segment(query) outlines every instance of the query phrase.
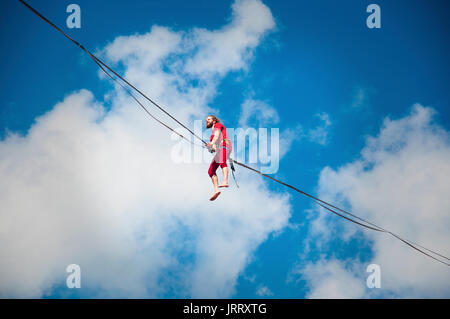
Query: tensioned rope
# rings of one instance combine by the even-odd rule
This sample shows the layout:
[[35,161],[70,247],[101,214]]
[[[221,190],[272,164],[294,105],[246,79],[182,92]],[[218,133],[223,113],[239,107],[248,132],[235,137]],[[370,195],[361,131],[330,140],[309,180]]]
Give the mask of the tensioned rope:
[[[18,0],[23,4],[42,19],[57,30],[66,37],[88,54],[105,73],[110,77],[114,79],[109,73],[105,71],[105,69],[100,65],[102,65],[112,72],[123,81],[132,88],[153,104],[170,117],[184,128],[189,131],[192,135],[199,139],[206,145],[207,143],[205,142],[198,136],[182,123],[180,122],[166,111],[160,106],[155,102],[149,98],[143,93],[113,70],[94,55],[82,45],[68,35],[53,23],[46,18],[40,13],[23,0]],[[142,104],[138,102],[145,111],[153,118],[158,121]],[[163,125],[167,127],[167,126],[161,122],[159,122]],[[181,136],[181,135],[171,129],[173,131],[177,134]]]
[[[274,181],[310,198],[319,205],[325,209],[345,219],[368,229],[389,234],[421,253],[445,265],[450,266],[450,264],[436,257],[437,256],[450,261],[450,258],[436,252],[411,241],[403,238],[392,232],[376,225],[349,212],[320,199],[297,188],[272,177],[257,170],[230,158],[233,163],[250,170]],[[148,109],[136,98],[132,92],[127,89],[123,83],[118,80],[119,79],[125,83],[143,97],[162,111],[203,143],[202,147],[206,148],[207,143],[200,137],[151,99],[102,61],[83,46],[72,38],[32,7],[23,0],[18,0],[34,13],[70,40],[89,55],[105,74],[120,85],[141,107],[146,113],[159,123],[190,143],[194,145],[199,146],[177,132],[172,128],[158,119],[148,111]],[[346,214],[360,221],[359,222],[340,213]],[[416,247],[419,247],[429,252],[428,253]],[[107,71],[111,72],[118,78],[116,78]]]
[[194,145],[199,146],[206,147],[203,145],[199,145],[194,143],[190,140],[185,137],[172,128],[161,121],[148,111],[148,110],[138,99],[134,94],[130,91],[119,81],[114,77],[106,70],[104,68],[96,59],[95,55],[94,57],[89,51],[88,53],[94,61],[100,68],[101,70],[117,83],[135,100],[147,114],[159,123],[167,128],[185,140]]

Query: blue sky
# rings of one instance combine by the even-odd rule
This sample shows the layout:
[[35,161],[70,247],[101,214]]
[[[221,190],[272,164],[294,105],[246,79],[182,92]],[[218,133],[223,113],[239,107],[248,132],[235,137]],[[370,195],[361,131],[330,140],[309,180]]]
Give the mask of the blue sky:
[[[230,71],[219,83],[211,106],[219,110],[225,126],[236,127],[239,120],[240,108],[245,99],[250,97],[273,107],[278,112],[280,121],[276,126],[283,130],[300,126],[306,135],[291,144],[288,153],[281,159],[279,171],[275,176],[312,194],[319,193],[319,177],[325,166],[335,170],[358,159],[368,137],[378,134],[385,118],[399,119],[409,116],[413,103],[430,106],[436,111],[435,124],[447,131],[450,125],[450,78],[449,43],[450,23],[445,15],[450,8],[448,1],[267,1],[263,4],[270,9],[276,24],[254,51],[247,70]],[[0,52],[1,75],[0,80],[0,136],[4,141],[9,131],[25,135],[38,117],[50,111],[70,93],[82,89],[91,91],[96,100],[102,101],[112,87],[109,81],[99,78],[97,66],[80,50],[16,1],[8,1],[0,14],[0,36],[3,48]],[[249,254],[250,262],[242,268],[234,283],[234,290],[227,298],[307,298],[315,286],[305,276],[292,271],[298,266],[332,258],[343,261],[357,258],[364,266],[374,258],[373,239],[358,232],[347,241],[338,236],[319,248],[311,241],[311,201],[291,192],[291,224],[298,227],[286,227],[280,232],[272,233]],[[190,30],[194,27],[216,30],[230,21],[231,8],[228,1],[68,1],[29,0],[30,4],[93,52],[103,48],[118,37],[147,33],[153,25],[168,27],[178,32]],[[95,297],[96,286],[68,293],[64,285],[56,282],[45,292],[51,297]],[[70,30],[65,27],[65,7],[74,2],[80,5],[82,12],[82,28]],[[369,29],[366,25],[366,6],[376,2],[381,8],[381,29]],[[327,114],[330,120],[325,143],[316,143],[309,134],[322,124],[319,114]],[[176,291],[167,280],[169,288],[161,297],[184,297],[187,293]],[[288,190],[269,182],[265,183],[274,194],[286,194]],[[384,290],[381,297],[404,296],[400,291]],[[346,232],[336,217],[328,225]],[[260,287],[266,287],[271,293],[261,295]],[[382,226],[389,228],[390,220],[384,219]],[[196,257],[179,255],[181,261]],[[447,290],[437,297],[449,296]],[[405,248],[406,254],[416,253]],[[307,241],[311,250],[305,249]],[[120,65],[116,69],[124,72]]]

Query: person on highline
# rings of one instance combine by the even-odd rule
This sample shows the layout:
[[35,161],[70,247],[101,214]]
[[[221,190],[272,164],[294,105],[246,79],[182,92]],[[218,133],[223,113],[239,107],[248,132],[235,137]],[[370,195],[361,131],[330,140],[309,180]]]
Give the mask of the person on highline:
[[[225,127],[218,118],[212,115],[208,115],[206,119],[206,128],[212,128],[212,134],[210,138],[210,143],[207,144],[208,149],[212,152],[216,153],[213,159],[209,168],[208,173],[212,180],[214,187],[214,192],[210,199],[212,201],[216,199],[220,194],[219,188],[225,187],[229,187],[228,180],[228,173],[227,160],[230,155],[232,148],[230,140]],[[216,174],[216,171],[219,166],[222,168],[224,179],[222,184],[218,185],[218,178]]]

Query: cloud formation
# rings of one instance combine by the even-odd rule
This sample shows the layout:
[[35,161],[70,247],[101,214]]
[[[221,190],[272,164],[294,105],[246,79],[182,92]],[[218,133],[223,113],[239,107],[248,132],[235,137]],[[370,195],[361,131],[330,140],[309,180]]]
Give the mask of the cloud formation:
[[[360,158],[335,170],[329,167],[324,168],[320,174],[319,187],[319,197],[348,209],[361,217],[373,222],[404,237],[443,254],[449,257],[450,227],[450,200],[447,195],[450,184],[448,177],[450,173],[450,133],[434,122],[435,109],[415,104],[407,116],[394,120],[389,118],[385,119],[377,137],[368,137]],[[364,238],[357,243],[369,243],[373,257],[362,259],[361,255],[353,256],[352,262],[361,266],[350,270],[337,265],[342,262],[328,259],[306,265],[301,272],[309,281],[311,286],[310,295],[316,297],[330,297],[322,283],[332,273],[341,273],[332,277],[336,290],[335,296],[347,296],[346,287],[352,282],[354,277],[366,280],[360,276],[367,265],[373,263],[381,266],[382,289],[378,291],[357,288],[352,292],[352,296],[358,298],[374,296],[413,298],[448,298],[450,294],[450,274],[447,267],[417,252],[390,236],[369,231],[362,233],[354,224],[338,221],[336,216],[320,210],[319,217],[312,223],[310,246],[315,239],[319,242],[317,249],[322,252],[336,238],[350,245],[350,239]],[[323,273],[323,278],[309,275]]]
[[327,260],[322,259],[317,262],[307,264],[301,271],[303,279],[307,281],[310,290],[305,297],[312,299],[322,299],[326,298],[333,299],[350,299],[359,298],[364,294],[365,288],[365,281],[355,276],[351,270],[351,265],[346,265],[346,263],[335,259]]
[[328,141],[328,139],[329,129],[332,124],[328,113],[319,113],[315,115],[320,120],[320,124],[314,128],[309,130],[308,133],[308,137],[311,142],[313,142],[317,143],[321,145],[326,145]]
[[259,45],[262,36],[275,28],[275,21],[269,8],[264,5],[258,0],[236,0],[232,6],[232,19],[230,23],[219,30],[194,29],[193,33],[188,39],[194,43],[198,50],[194,56],[186,63],[185,69],[188,73],[203,78],[218,74],[223,75],[230,71],[235,71],[243,69],[247,69],[248,62],[253,56],[253,49]]
[[272,291],[266,286],[262,285],[260,285],[257,290],[256,293],[258,296],[263,297],[270,297],[274,295]]
[[244,128],[248,126],[249,122],[251,119],[259,125],[259,126],[264,127],[270,124],[279,124],[279,116],[277,110],[263,101],[258,100],[250,98],[247,98],[241,106],[241,111],[239,119],[239,126]]
[[[244,171],[240,172],[240,190],[230,188],[214,203],[207,201],[212,190],[205,165],[176,164],[172,162],[170,132],[149,119],[123,91],[115,89],[105,97],[111,105],[109,112],[87,89],[71,93],[35,122],[26,135],[22,136],[12,133],[0,142],[0,240],[0,297],[42,297],[55,287],[65,284],[67,264],[79,264],[82,272],[82,293],[95,297],[163,297],[167,295],[181,297],[231,297],[236,280],[250,260],[253,252],[272,232],[281,230],[287,223],[290,213],[289,198],[269,191],[261,179]],[[217,82],[228,72],[248,68],[255,49],[275,24],[270,10],[258,0],[243,0],[234,2],[231,21],[220,30],[204,30],[174,31],[162,26],[153,26],[149,33],[119,37],[100,51],[109,62],[123,67],[125,76],[134,84],[164,106],[184,123],[201,118],[210,111],[209,104],[215,96]]]

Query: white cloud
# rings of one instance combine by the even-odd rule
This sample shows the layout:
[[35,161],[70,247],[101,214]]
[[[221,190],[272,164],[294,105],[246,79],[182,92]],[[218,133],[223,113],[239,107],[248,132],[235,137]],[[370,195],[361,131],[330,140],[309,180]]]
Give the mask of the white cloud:
[[306,296],[307,298],[316,299],[348,299],[361,298],[365,291],[365,280],[355,275],[350,266],[341,261],[335,259],[329,260],[322,259],[315,263],[309,263],[298,271],[302,274],[302,279],[307,281],[309,291]]
[[[0,235],[0,297],[39,297],[56,285],[65,285],[66,266],[73,263],[81,265],[82,289],[92,289],[100,297],[161,297],[170,290],[186,297],[230,297],[234,291],[234,285],[258,245],[272,233],[286,226],[290,212],[288,197],[270,192],[259,177],[243,171],[239,171],[240,189],[226,189],[216,202],[208,202],[212,187],[207,172],[207,165],[174,164],[171,160],[171,133],[152,120],[121,90],[115,90],[106,96],[112,101],[111,111],[106,112],[101,102],[93,100],[93,93],[83,90],[69,95],[46,114],[40,117],[25,136],[11,135],[0,142]],[[193,118],[202,118],[211,110],[208,106],[216,92],[216,81],[206,81],[204,72],[217,79],[229,71],[248,68],[247,62],[265,33],[274,26],[270,10],[258,1],[236,1],[233,7],[233,15],[229,24],[218,31],[177,32],[155,25],[148,34],[119,37],[102,50],[110,62],[122,63],[129,80],[186,123]],[[196,87],[186,80],[185,71],[200,81]]]
[[360,108],[363,104],[365,100],[366,96],[366,94],[365,90],[361,88],[357,88],[353,99],[352,106],[354,108]]
[[[253,128],[257,130],[260,128],[266,128],[270,130],[274,128],[279,129],[278,127],[273,127],[280,122],[278,111],[274,107],[263,101],[259,100],[253,98],[253,92],[242,104],[239,119],[239,127],[244,129]],[[290,149],[293,143],[302,139],[305,135],[302,126],[299,124],[292,128],[287,128],[280,132],[279,131],[278,149],[279,159],[283,158]]]
[[370,105],[369,106],[371,96],[376,93],[375,89],[371,87],[355,86],[353,89],[353,96],[352,101],[350,105],[347,109],[347,111],[363,110],[367,112]]
[[[301,124],[298,124],[294,127],[288,127],[279,133],[279,159],[283,158],[290,149],[294,142],[304,139],[312,143],[317,143],[321,145],[326,145],[328,141],[329,129],[332,123],[328,114],[326,113],[318,113],[314,115],[320,120],[320,124],[306,132]],[[244,129],[250,127],[257,129],[259,127],[272,127],[280,122],[280,118],[276,108],[263,101],[253,98],[254,93],[251,93],[249,97],[242,103],[239,118],[239,126]]]
[[[368,138],[365,146],[361,152],[361,158],[342,166],[336,170],[327,167],[322,170],[319,182],[319,197],[347,208],[361,217],[371,221],[406,238],[449,256],[450,228],[450,200],[448,196],[450,169],[450,152],[449,133],[433,121],[434,110],[430,107],[424,107],[415,103],[409,115],[397,120],[386,118],[378,136]],[[388,296],[425,298],[450,296],[450,274],[447,267],[419,253],[388,235],[365,230],[364,236],[373,242],[372,249],[374,255],[371,262],[381,266],[382,294]],[[336,223],[337,217],[327,212],[320,212],[319,218],[314,222],[311,234],[323,245],[320,249],[326,249],[327,244],[335,235],[342,240],[349,240],[359,228],[351,223]],[[345,282],[340,283],[345,286]]]
[[267,286],[262,285],[260,286],[259,286],[256,292],[257,295],[261,297],[267,297],[275,295],[273,293]]
[[353,109],[354,108],[358,109],[364,106],[367,99],[367,93],[368,95],[367,89],[361,88],[363,87],[357,87],[359,88],[355,88],[355,90],[353,100],[351,105]]
[[270,124],[279,124],[279,116],[277,110],[263,101],[252,99],[254,98],[247,98],[241,106],[241,111],[239,121],[239,126],[243,128],[249,126],[249,120],[254,119],[257,126],[265,127]]
[[187,62],[185,70],[189,73],[201,77],[210,76],[211,74],[217,74],[222,75],[230,71],[236,71],[242,69],[246,69],[248,61],[253,57],[253,49],[257,47],[260,42],[262,37],[269,31],[275,29],[275,21],[268,7],[258,0],[236,0],[232,6],[232,19],[229,24],[218,30],[195,29],[192,35],[191,34],[189,48],[194,42],[199,51]]
[[320,119],[320,124],[316,127],[314,129],[310,129],[308,132],[308,137],[311,142],[314,142],[322,145],[326,145],[328,138],[329,128],[331,125],[331,121],[329,115],[326,113],[319,113],[315,115]]
[[120,62],[127,66],[128,70],[138,68],[150,71],[153,69],[161,67],[163,59],[179,50],[179,46],[182,39],[182,34],[174,32],[165,27],[154,25],[149,33],[143,34],[138,34],[130,36],[119,36],[106,48],[105,52],[110,60],[117,63]]
[[294,127],[290,128],[287,128],[280,133],[280,158],[283,158],[287,153],[290,149],[294,142],[298,141],[305,137],[305,135],[302,126],[299,124]]

